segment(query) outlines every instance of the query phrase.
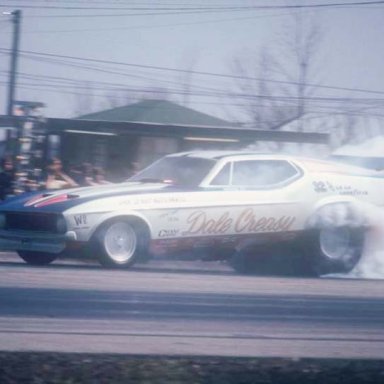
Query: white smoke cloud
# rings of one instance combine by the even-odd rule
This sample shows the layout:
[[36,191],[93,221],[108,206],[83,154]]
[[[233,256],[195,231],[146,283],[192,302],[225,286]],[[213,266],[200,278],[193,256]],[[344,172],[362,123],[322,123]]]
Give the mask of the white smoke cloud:
[[[310,227],[317,228],[334,227],[345,226],[353,228],[366,228],[364,245],[362,255],[359,261],[350,273],[342,274],[332,274],[326,275],[323,277],[372,279],[384,279],[384,208],[377,207],[364,203],[358,203],[354,202],[353,204],[331,204],[318,212],[320,213],[312,218],[312,222],[308,223]],[[374,161],[384,164],[384,136],[377,136],[357,145],[348,145],[337,150],[334,154],[346,156],[343,159],[346,163],[374,169],[382,169],[384,166],[376,167],[366,161],[374,157]],[[248,145],[246,149],[250,150],[263,151],[294,155],[315,157],[320,159],[329,156],[330,148],[321,145],[301,144],[284,144],[264,142],[259,142]]]
[[384,278],[384,210],[380,209],[370,210],[369,215],[371,226],[366,235],[365,244],[362,257],[354,269],[349,273],[349,277],[361,278],[382,279]]
[[367,222],[369,226],[365,234],[365,239],[363,251],[361,258],[352,271],[346,274],[335,274],[325,275],[324,277],[347,278],[372,279],[384,279],[384,209],[370,206],[366,204],[362,204],[359,206],[360,212],[364,214],[364,218]]
[[[343,274],[335,274],[325,275],[324,277],[369,279],[384,279],[384,209],[364,203],[358,203],[354,202],[353,204],[331,204],[319,211],[318,215],[312,218],[313,222],[308,225],[317,228],[346,226],[353,228],[366,228],[364,245],[362,255],[359,261],[350,273]],[[355,165],[368,166],[367,160],[374,156],[375,162],[380,161],[384,164],[383,148],[384,146],[384,136],[377,136],[366,141],[358,145],[350,145],[339,149],[335,153],[347,156],[344,160],[348,163]],[[316,145],[316,152],[313,145],[286,145],[279,148],[271,148],[281,153],[288,153],[301,156],[308,155],[308,149],[310,149],[310,156],[319,158],[329,155],[321,146]],[[361,158],[360,164],[355,163]]]

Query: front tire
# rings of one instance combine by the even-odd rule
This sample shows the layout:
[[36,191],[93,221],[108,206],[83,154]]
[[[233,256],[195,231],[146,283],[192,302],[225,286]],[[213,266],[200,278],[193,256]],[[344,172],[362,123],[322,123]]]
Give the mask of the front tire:
[[108,268],[122,269],[131,267],[135,263],[146,253],[148,240],[147,232],[142,225],[123,219],[118,219],[105,223],[97,232],[93,244],[93,249],[101,265]]
[[17,251],[18,255],[27,263],[31,265],[40,266],[48,265],[49,264],[55,260],[58,256],[57,254],[50,253],[46,252],[26,251]]
[[348,273],[356,266],[362,256],[365,234],[363,228],[354,228],[346,226],[333,227],[329,226],[323,228],[312,230],[305,239],[305,244],[307,257],[314,275],[319,276],[332,273]]

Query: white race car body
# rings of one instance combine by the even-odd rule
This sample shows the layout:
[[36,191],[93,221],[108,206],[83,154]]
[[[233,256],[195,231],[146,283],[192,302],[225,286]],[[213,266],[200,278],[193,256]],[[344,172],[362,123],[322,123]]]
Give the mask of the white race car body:
[[317,160],[296,158],[289,156],[246,153],[208,152],[193,152],[167,156],[124,183],[19,196],[3,203],[0,207],[1,224],[0,239],[0,250],[9,250],[60,253],[67,249],[91,243],[105,224],[117,220],[133,221],[145,229],[149,241],[147,245],[152,254],[172,252],[190,248],[215,248],[223,246],[235,249],[250,241],[257,243],[283,241],[294,238],[319,225],[319,214],[330,207],[348,207],[341,220],[351,220],[351,208],[353,218],[359,226],[367,225],[363,218],[357,216],[357,206],[363,202],[376,206],[384,205],[384,180],[380,173],[345,165]]

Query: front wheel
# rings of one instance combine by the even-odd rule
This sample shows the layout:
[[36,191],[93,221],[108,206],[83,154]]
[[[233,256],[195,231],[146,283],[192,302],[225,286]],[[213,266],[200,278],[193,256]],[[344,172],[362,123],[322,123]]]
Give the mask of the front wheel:
[[120,219],[111,221],[105,224],[97,231],[93,244],[93,249],[99,261],[104,267],[111,268],[126,268],[130,267],[146,252],[147,244],[147,231],[141,226],[127,220]]
[[18,255],[27,263],[31,265],[41,266],[50,264],[52,262],[59,256],[56,254],[46,252],[26,251],[17,251]]
[[312,272],[318,276],[331,273],[348,273],[356,266],[362,255],[365,235],[363,228],[354,228],[346,226],[334,227],[330,226],[324,228],[313,230],[308,235],[305,241],[307,257],[311,266]]

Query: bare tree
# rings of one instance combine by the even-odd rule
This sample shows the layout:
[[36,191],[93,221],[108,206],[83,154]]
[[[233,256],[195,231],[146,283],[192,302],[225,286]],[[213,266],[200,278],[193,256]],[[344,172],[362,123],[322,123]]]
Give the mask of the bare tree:
[[142,92],[138,91],[138,95],[139,94],[141,99],[148,100],[154,99],[157,100],[171,100],[173,96],[171,91],[167,88],[162,86],[160,86],[153,85],[149,87],[141,91]]
[[75,89],[74,106],[73,112],[75,116],[79,116],[93,112],[95,108],[95,104],[94,93],[92,82],[88,81],[85,81],[80,83],[78,87]]
[[[299,120],[307,111],[307,98],[313,95],[317,88],[308,84],[317,82],[315,73],[316,67],[316,63],[320,49],[323,34],[319,22],[309,15],[305,15],[301,12],[296,12],[291,15],[289,20],[283,29],[278,40],[280,48],[279,50],[279,57],[283,57],[284,62],[279,58],[279,66],[281,73],[286,80],[292,82],[292,85],[284,87],[284,91],[294,99],[296,99],[296,116]],[[299,124],[299,131],[303,130],[302,124]],[[287,65],[287,58],[290,59]]]
[[117,89],[111,90],[105,94],[105,99],[103,103],[103,108],[115,108],[132,104],[136,102],[142,98],[140,96],[136,90],[124,89]]
[[125,104],[125,97],[121,94],[122,92],[115,90],[114,91],[110,91],[105,95],[105,99],[103,103],[106,108],[116,108],[121,106]]
[[264,88],[263,81],[249,80],[258,74],[258,64],[252,59],[245,60],[245,59],[236,57],[231,64],[232,72],[236,74],[236,89],[235,93],[231,93],[229,97],[236,99],[240,106],[240,108],[248,120],[260,127],[264,121],[263,117],[264,107],[263,103],[259,103],[260,88]]
[[184,71],[178,73],[176,79],[176,83],[177,81],[180,91],[180,99],[182,105],[189,108],[190,104],[192,91],[192,81],[194,72],[193,72],[197,62],[198,58],[198,53],[190,54],[184,56],[181,67]]
[[[242,108],[250,121],[258,127],[269,129],[277,129],[286,121],[301,117],[308,111],[306,99],[315,93],[316,87],[309,85],[316,81],[315,74],[317,57],[320,49],[322,33],[319,23],[313,18],[306,16],[299,12],[291,15],[289,20],[275,39],[275,44],[267,49],[263,47],[255,64],[240,57],[234,60],[235,66],[232,62],[232,72],[236,74],[236,86],[240,93],[237,96],[237,100],[242,100],[243,104]],[[303,131],[300,125],[298,130]]]
[[281,122],[287,120],[292,114],[292,108],[286,108],[284,103],[281,98],[277,97],[279,91],[275,83],[267,81],[274,78],[279,69],[279,64],[275,59],[268,48],[264,47],[260,52],[258,58],[244,59],[237,58],[232,61],[232,70],[236,75],[236,85],[237,92],[231,93],[231,97],[237,100],[250,125],[257,128],[270,129],[275,129],[279,126]]
[[105,94],[105,98],[103,104],[103,108],[115,108],[124,106],[135,103],[142,100],[148,100],[152,99],[159,100],[171,100],[173,96],[170,90],[167,88],[159,86],[154,86],[152,83],[149,87],[145,87],[133,89],[120,89],[112,90]]

